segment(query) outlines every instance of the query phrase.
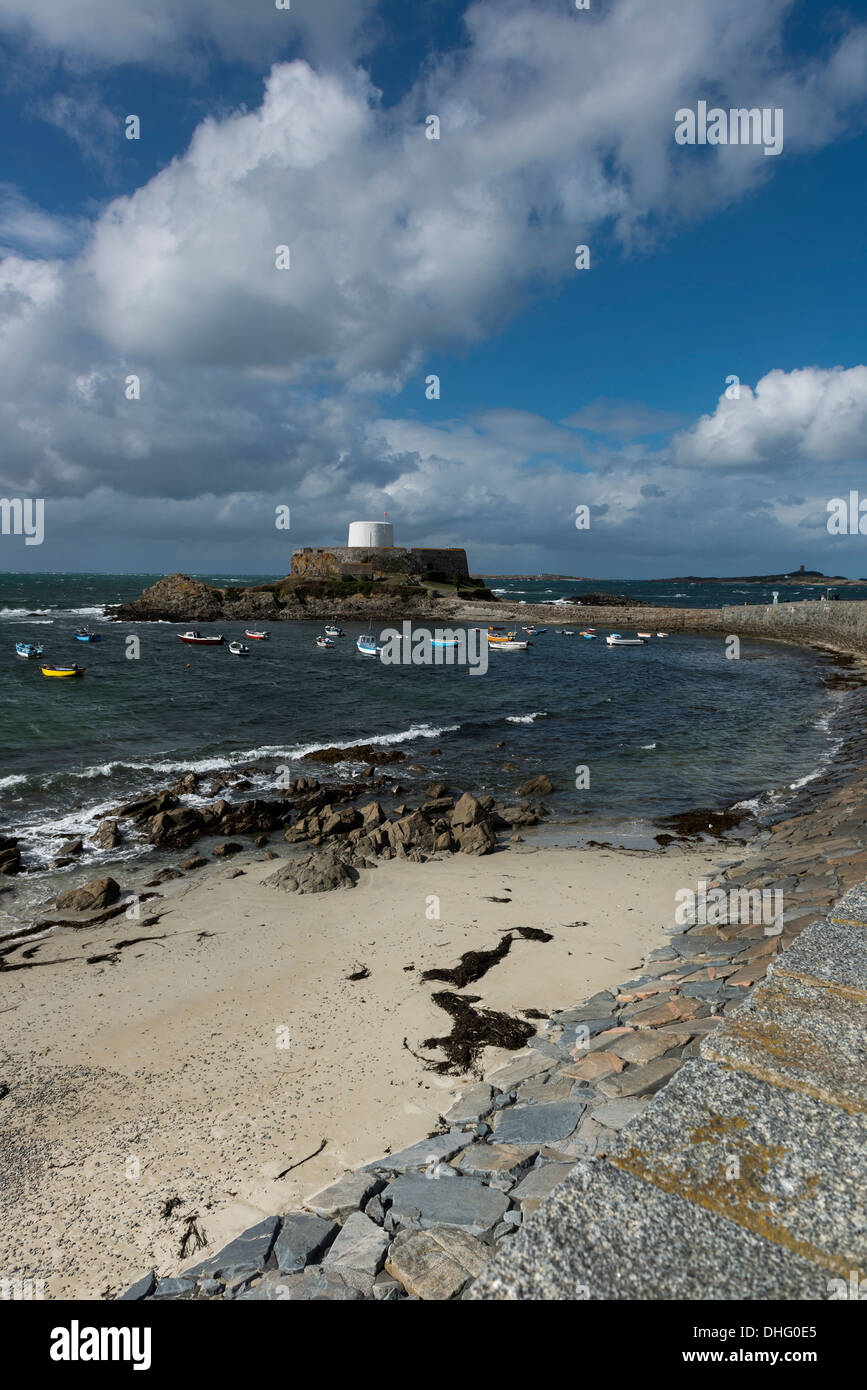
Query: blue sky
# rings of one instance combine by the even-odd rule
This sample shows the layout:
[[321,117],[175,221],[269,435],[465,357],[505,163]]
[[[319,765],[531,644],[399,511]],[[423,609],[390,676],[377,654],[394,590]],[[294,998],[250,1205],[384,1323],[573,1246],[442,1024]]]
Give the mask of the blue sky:
[[[47,524],[43,547],[0,535],[0,568],[284,572],[288,537],[272,524],[276,505],[292,507],[291,545],[342,541],[348,519],[390,512],[401,542],[466,545],[475,571],[547,569],[602,578],[784,570],[798,563],[853,575],[865,572],[864,538],[827,535],[827,502],[863,479],[867,378],[864,362],[867,19],[862,3],[830,9],[786,1],[613,0],[577,14],[567,2],[294,0],[288,15],[263,0],[240,8],[229,0],[81,0],[73,9],[44,0],[0,0],[0,112],[7,134],[0,180],[0,406],[5,424],[0,496],[45,497]],[[782,107],[785,148],[772,158],[755,148],[676,146],[673,113],[702,99],[720,106]],[[571,517],[580,502],[591,506],[591,530],[577,534]],[[274,246],[291,246],[292,271],[274,270]],[[424,141],[424,116],[440,114],[441,140]],[[142,117],[141,141],[122,138],[128,113]],[[591,246],[591,269],[574,270],[575,244]],[[730,373],[743,383],[738,402],[724,396]],[[125,399],[128,375],[140,377],[141,399]],[[425,396],[429,374],[440,377],[440,399]]]

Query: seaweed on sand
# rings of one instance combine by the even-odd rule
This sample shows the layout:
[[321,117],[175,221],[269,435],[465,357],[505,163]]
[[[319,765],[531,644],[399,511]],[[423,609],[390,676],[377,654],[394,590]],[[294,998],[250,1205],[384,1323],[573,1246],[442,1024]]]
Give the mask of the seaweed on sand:
[[[489,950],[465,952],[461,957],[459,965],[452,969],[433,969],[422,972],[421,978],[426,981],[434,981],[446,983],[460,989],[474,983],[480,979],[509,953],[514,934],[510,932],[502,936],[498,946]],[[540,930],[526,927],[522,927],[515,929],[521,937],[528,940],[546,942],[552,940],[552,934]]]
[[482,1051],[489,1046],[519,1051],[537,1031],[531,1024],[494,1010],[477,1010],[472,1006],[480,1001],[481,996],[461,996],[448,991],[432,994],[432,1000],[454,1019],[451,1033],[443,1037],[425,1039],[422,1045],[426,1048],[437,1048],[445,1053],[444,1061],[426,1061],[427,1068],[441,1074],[465,1074],[473,1070]]

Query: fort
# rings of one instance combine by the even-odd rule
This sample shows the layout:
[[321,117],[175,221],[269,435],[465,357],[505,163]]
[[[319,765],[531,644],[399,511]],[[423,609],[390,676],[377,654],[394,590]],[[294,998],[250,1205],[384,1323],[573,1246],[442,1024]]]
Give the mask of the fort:
[[469,576],[466,552],[461,548],[407,548],[394,545],[393,524],[385,522],[359,521],[350,523],[347,546],[304,547],[294,551],[291,560],[291,577],[339,579],[348,578],[377,580],[390,575],[414,576],[420,579],[428,573],[452,582]]

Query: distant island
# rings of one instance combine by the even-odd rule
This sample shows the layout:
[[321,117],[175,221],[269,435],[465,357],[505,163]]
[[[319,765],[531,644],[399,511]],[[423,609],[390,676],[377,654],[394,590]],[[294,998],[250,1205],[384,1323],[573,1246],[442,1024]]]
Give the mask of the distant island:
[[850,579],[844,576],[829,576],[818,570],[808,570],[801,566],[798,571],[776,574],[725,576],[704,576],[692,575],[636,580],[605,580],[556,574],[484,574],[486,580],[560,581],[572,583],[601,584],[611,583],[674,584],[769,584],[773,583],[812,584],[858,584],[867,583],[867,579]]

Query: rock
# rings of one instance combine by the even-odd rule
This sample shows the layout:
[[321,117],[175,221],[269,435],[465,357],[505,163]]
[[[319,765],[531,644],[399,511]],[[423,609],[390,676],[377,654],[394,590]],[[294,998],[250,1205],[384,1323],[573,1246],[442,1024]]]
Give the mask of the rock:
[[361,1212],[357,1211],[347,1216],[343,1225],[323,1261],[323,1267],[334,1267],[359,1270],[374,1277],[382,1267],[390,1240],[382,1228]]
[[320,832],[323,837],[347,834],[361,824],[361,816],[354,808],[344,808],[339,810],[332,810],[323,821]]
[[176,809],[163,810],[154,815],[150,822],[149,840],[158,847],[167,846],[178,846],[190,843],[202,833],[206,821],[199,810],[189,807],[180,807]]
[[554,785],[546,774],[541,774],[522,783],[516,789],[515,794],[520,797],[541,796],[550,795],[554,790]]
[[308,1212],[292,1212],[283,1217],[281,1228],[272,1251],[279,1273],[284,1275],[300,1272],[306,1265],[320,1257],[327,1248],[339,1230],[337,1223]]
[[496,1090],[506,1093],[525,1080],[549,1070],[555,1066],[555,1060],[534,1051],[526,1055],[518,1057],[491,1073],[485,1078]]
[[17,839],[10,837],[0,837],[0,874],[15,875],[21,871],[21,859]]
[[179,866],[181,870],[188,871],[195,870],[208,864],[209,862],[206,858],[200,855],[194,855],[184,860],[180,861]]
[[[476,1144],[465,1150],[452,1161],[461,1173],[482,1179],[506,1191],[520,1175],[531,1166],[536,1156],[536,1148],[491,1142]],[[508,1183],[502,1183],[502,1179],[509,1179]]]
[[509,1204],[506,1195],[487,1186],[477,1179],[460,1175],[447,1179],[429,1178],[422,1174],[406,1173],[389,1184],[383,1195],[383,1201],[389,1208],[388,1219],[392,1227],[398,1223],[403,1226],[428,1228],[439,1225],[457,1226],[473,1235],[481,1235],[500,1222]]
[[492,852],[497,846],[496,834],[488,824],[482,823],[455,832],[458,849],[463,853],[481,856]]
[[379,801],[371,801],[363,805],[358,809],[361,816],[361,823],[364,829],[368,831],[382,824],[385,819],[385,815]]
[[577,1126],[587,1104],[579,1101],[556,1102],[517,1106],[499,1112],[494,1123],[494,1138],[501,1143],[528,1144],[552,1144],[567,1137]]
[[241,1280],[264,1268],[269,1258],[280,1223],[280,1217],[270,1216],[247,1230],[213,1256],[185,1272],[184,1278],[207,1277],[220,1277],[226,1282]]
[[460,1230],[451,1230],[446,1227],[399,1232],[389,1251],[386,1269],[409,1293],[425,1301],[445,1300],[456,1297],[470,1279],[476,1278],[482,1273],[494,1251]]
[[478,800],[469,793],[464,793],[457,802],[451,814],[451,823],[453,827],[462,828],[477,825],[484,819],[484,813]]
[[384,1187],[382,1179],[365,1171],[348,1172],[327,1187],[315,1193],[303,1204],[319,1216],[325,1218],[342,1220],[352,1212],[357,1210]]
[[549,1162],[541,1164],[520,1181],[510,1194],[512,1201],[520,1201],[525,1218],[535,1211],[558,1185],[568,1176],[574,1165],[567,1162]]
[[237,842],[230,841],[223,844],[216,846],[212,852],[214,856],[219,858],[228,857],[243,851],[245,846]]
[[55,906],[60,910],[89,911],[99,909],[112,905],[120,896],[120,887],[112,877],[104,877],[90,882],[77,889],[70,890],[59,895],[55,901]]
[[153,1301],[165,1299],[179,1299],[192,1298],[197,1290],[195,1280],[188,1277],[174,1277],[160,1280],[154,1292],[148,1296],[149,1301]]
[[403,1286],[395,1279],[383,1271],[375,1277],[373,1288],[373,1296],[376,1301],[393,1301],[403,1297],[404,1293]]
[[126,1290],[118,1296],[117,1301],[130,1301],[143,1299],[149,1297],[156,1285],[156,1278],[155,1271],[151,1270],[150,1272],[134,1283]]
[[61,845],[57,852],[59,856],[65,857],[70,856],[76,856],[82,853],[83,849],[83,838],[74,838]]
[[295,861],[287,863],[265,880],[268,885],[302,893],[314,893],[354,887],[359,874],[342,859],[330,851],[310,853]]
[[431,800],[438,800],[443,798],[447,795],[448,787],[444,784],[437,782],[431,782],[425,789],[426,796]]

